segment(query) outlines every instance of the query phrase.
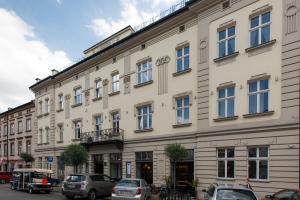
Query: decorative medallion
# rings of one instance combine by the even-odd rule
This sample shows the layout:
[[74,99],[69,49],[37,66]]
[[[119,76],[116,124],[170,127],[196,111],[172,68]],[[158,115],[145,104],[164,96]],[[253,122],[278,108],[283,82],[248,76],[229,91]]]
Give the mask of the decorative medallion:
[[170,62],[170,57],[168,56],[165,56],[158,58],[156,62],[156,66],[159,66]]

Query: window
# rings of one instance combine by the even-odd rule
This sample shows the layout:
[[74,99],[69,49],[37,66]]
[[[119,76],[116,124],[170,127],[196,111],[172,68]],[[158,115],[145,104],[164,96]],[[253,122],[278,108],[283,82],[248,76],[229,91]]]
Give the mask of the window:
[[233,27],[226,28],[225,30],[219,31],[218,35],[219,37],[218,45],[219,53],[219,57],[222,57],[230,55],[234,53],[235,53],[235,26],[231,26]]
[[138,84],[144,83],[152,80],[152,66],[151,61],[149,61],[142,63],[138,64],[138,75],[137,73],[138,79]]
[[58,126],[58,135],[59,133],[58,137],[58,141],[63,141],[63,125],[61,124],[59,125]]
[[39,105],[39,113],[40,115],[43,114],[43,113],[42,100],[41,102],[40,100]]
[[228,88],[224,88],[218,89],[218,116],[219,118],[232,117],[234,116],[235,98],[235,88],[233,87],[226,87]]
[[262,180],[267,180],[268,178],[268,165],[269,167],[268,161],[269,155],[269,151],[268,147],[251,147],[249,148],[248,149],[248,177],[249,179]]
[[3,147],[4,149],[4,156],[7,156],[8,154],[8,145],[6,144],[5,143]]
[[74,97],[74,101],[75,105],[82,104],[82,89],[80,88],[78,88],[74,90],[75,96]]
[[0,157],[2,156],[2,148],[1,147],[2,147],[0,143]]
[[47,128],[49,127],[45,128],[45,143],[48,144],[49,142],[49,128]]
[[249,100],[249,112],[250,114],[259,113],[268,112],[269,91],[269,80],[265,79],[267,80],[262,80],[254,81],[249,83],[249,94],[248,92]]
[[270,30],[271,18],[271,14],[272,13],[268,12],[255,17],[253,17],[250,21],[250,46],[253,47],[257,46],[261,44],[266,43],[270,41]]
[[46,99],[45,102],[45,112],[48,113],[50,112],[50,108],[49,99]]
[[119,90],[119,73],[115,73],[117,74],[113,74],[112,77],[112,92],[118,92]]
[[31,131],[31,119],[29,118],[30,119],[26,119],[26,131]]
[[138,110],[138,128],[139,130],[150,129],[152,128],[152,109],[151,105],[147,105],[145,106],[139,107]]
[[217,150],[218,154],[217,153],[218,171],[218,177],[221,178],[234,178],[235,176],[235,165],[234,161],[235,153],[234,148],[223,148]]
[[100,98],[102,95],[102,89],[101,82],[102,81],[99,80],[95,81],[95,98]]
[[21,133],[23,130],[23,125],[22,121],[18,121],[18,133]]
[[190,60],[189,56],[190,52],[190,47],[188,46],[187,46],[177,49],[176,54],[176,68],[177,72],[183,71],[189,69],[190,67]]
[[100,116],[96,116],[95,119],[95,126],[96,136],[99,137],[100,137],[101,132],[102,128],[102,117]]
[[13,141],[11,144],[10,142],[10,156],[14,156],[15,154],[15,145]]
[[112,118],[112,123],[113,131],[115,132],[119,132],[119,127],[120,117],[119,112],[114,112],[111,114]]
[[64,99],[63,94],[60,94],[58,97],[58,102],[59,110],[62,110],[64,107]]
[[81,137],[81,121],[76,121],[78,122],[74,122],[75,128],[75,139],[80,139]]
[[8,129],[8,125],[4,125],[4,131],[3,129],[4,133],[3,131],[3,136],[6,136],[8,132],[7,133]]
[[189,117],[190,103],[189,96],[184,96],[186,97],[177,98],[176,101],[176,124],[182,124],[189,123]]
[[26,142],[26,153],[31,153],[31,142],[32,141],[28,140]]
[[18,150],[17,155],[19,156],[22,152],[22,141],[18,141]]
[[12,136],[15,132],[15,124],[13,123],[11,124],[10,125],[10,133]]
[[42,144],[43,142],[43,130],[41,129],[40,128],[39,133],[38,144]]

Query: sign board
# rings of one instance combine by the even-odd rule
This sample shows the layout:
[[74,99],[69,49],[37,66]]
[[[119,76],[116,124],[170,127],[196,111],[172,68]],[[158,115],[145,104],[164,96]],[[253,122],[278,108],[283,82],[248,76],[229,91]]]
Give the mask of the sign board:
[[126,162],[126,178],[131,178],[131,162]]
[[50,156],[48,158],[48,163],[53,163],[53,158],[54,157]]

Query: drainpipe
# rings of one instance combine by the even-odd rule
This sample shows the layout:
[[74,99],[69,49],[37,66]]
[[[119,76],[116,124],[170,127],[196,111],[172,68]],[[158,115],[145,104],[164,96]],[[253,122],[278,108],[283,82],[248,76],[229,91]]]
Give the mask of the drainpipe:
[[8,141],[9,143],[8,136],[8,131],[9,127],[8,122],[8,114],[6,114],[6,123],[7,127],[6,132],[6,140],[7,146],[6,150],[7,156],[7,162],[6,163],[7,167],[7,171],[9,171],[9,150],[8,152],[9,148],[9,144]]

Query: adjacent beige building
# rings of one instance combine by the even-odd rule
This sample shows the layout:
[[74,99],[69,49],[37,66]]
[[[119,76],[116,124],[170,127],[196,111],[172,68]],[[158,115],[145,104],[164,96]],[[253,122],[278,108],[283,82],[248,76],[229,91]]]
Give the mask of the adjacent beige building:
[[187,157],[177,164],[177,180],[198,180],[199,199],[204,197],[200,191],[212,183],[235,184],[245,184],[247,179],[259,196],[285,188],[299,188],[299,99],[300,33],[299,0],[207,0],[197,1],[188,1],[184,7],[140,30],[135,31],[129,26],[90,48],[84,51],[85,59],[60,72],[53,70],[53,74],[30,87],[35,94],[36,120],[35,133],[33,139],[37,166],[53,169],[57,177],[61,177],[72,172],[72,168],[63,166],[60,157],[61,152],[71,143],[83,143],[89,151],[89,162],[80,168],[82,172],[104,173],[116,177],[141,177],[158,186],[164,183],[163,178],[170,175],[170,162],[164,153],[164,146],[171,143],[179,143],[185,146],[189,153]]
[[13,169],[25,167],[26,163],[20,159],[20,153],[25,152],[31,154],[33,153],[32,142],[33,129],[33,125],[35,117],[35,105],[33,101],[31,101],[24,104],[14,108],[9,108],[6,112],[0,113],[0,171],[13,171]]

